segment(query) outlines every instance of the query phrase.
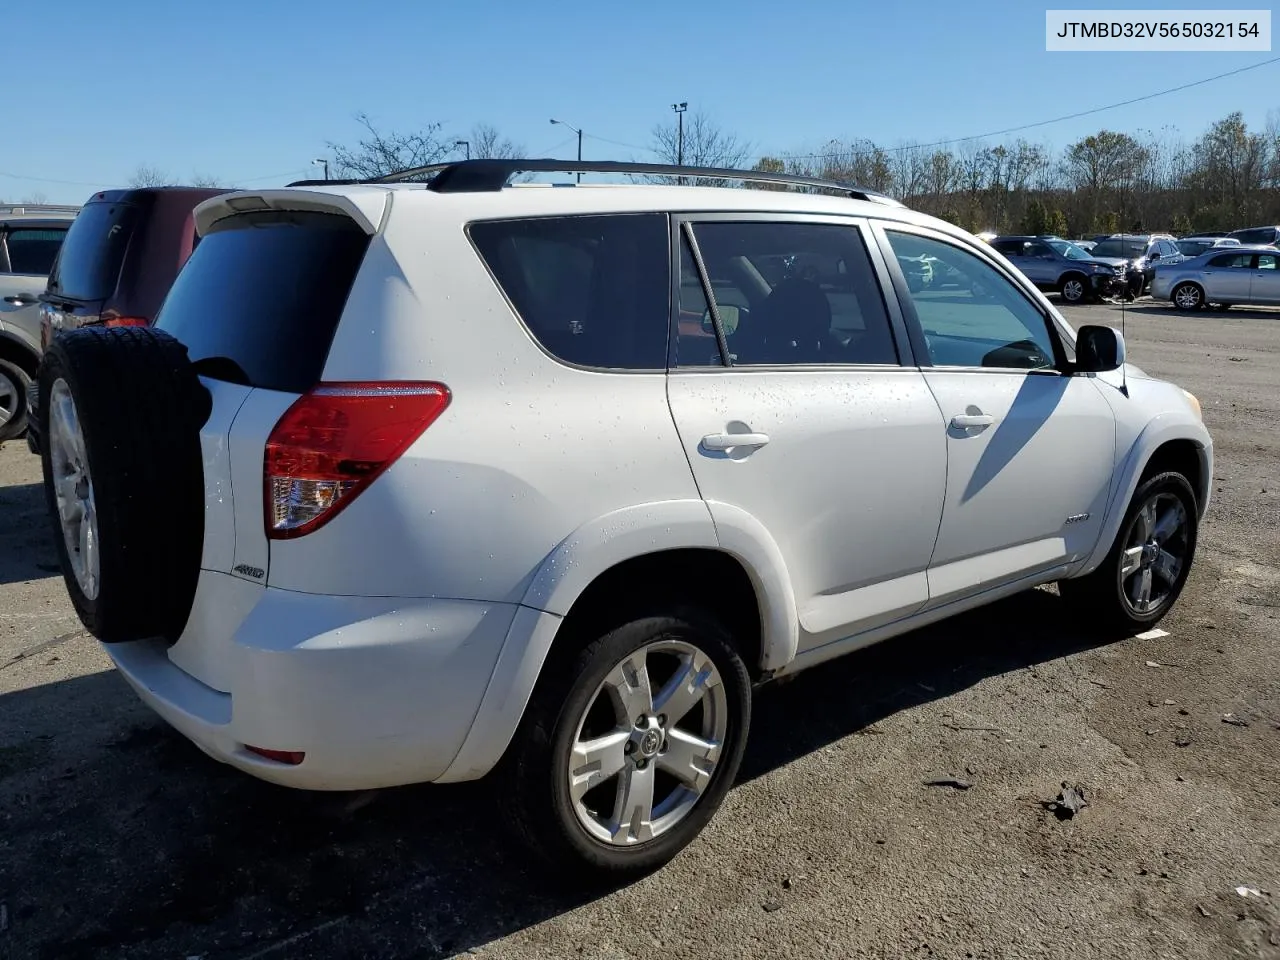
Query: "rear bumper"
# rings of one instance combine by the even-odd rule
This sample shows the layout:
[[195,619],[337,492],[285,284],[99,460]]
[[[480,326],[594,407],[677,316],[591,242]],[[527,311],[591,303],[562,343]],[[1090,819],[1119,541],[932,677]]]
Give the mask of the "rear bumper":
[[[226,575],[203,572],[198,606],[222,608],[224,622],[248,607],[248,614],[223,631],[207,628],[216,621],[193,612],[192,625],[173,648],[153,640],[105,647],[121,674],[152,709],[211,756],[262,779],[287,786],[319,790],[367,789],[435,780],[451,765],[471,730],[518,606],[464,601],[312,596],[267,588]],[[266,759],[246,749],[248,745],[306,755],[297,765]]]

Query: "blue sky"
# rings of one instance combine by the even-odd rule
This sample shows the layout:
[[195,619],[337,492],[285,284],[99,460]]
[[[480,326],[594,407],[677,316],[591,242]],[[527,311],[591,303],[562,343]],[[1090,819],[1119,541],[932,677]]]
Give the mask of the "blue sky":
[[[683,100],[751,143],[754,154],[815,150],[830,138],[866,137],[885,145],[963,137],[1097,107],[1267,60],[1271,53],[1046,53],[1045,6],[1099,8],[1121,5],[1013,0],[878,2],[819,0],[666,0],[606,5],[379,0],[364,7],[331,1],[183,3],[178,0],[4,0],[3,28],[11,54],[21,51],[29,69],[9,73],[7,134],[0,152],[0,198],[12,201],[38,194],[50,202],[81,202],[96,188],[123,185],[142,163],[182,180],[203,172],[232,185],[265,186],[319,173],[308,161],[326,154],[326,141],[353,142],[361,135],[353,115],[364,110],[383,128],[408,129],[434,122],[461,136],[476,122],[490,123],[537,155],[572,157],[577,144],[570,131],[547,122],[554,116],[584,129],[587,158],[642,159],[654,124],[671,120],[670,103]],[[1059,147],[1103,126],[1128,131],[1175,126],[1189,139],[1233,109],[1258,127],[1280,106],[1280,63],[1142,104],[1029,131],[1027,137]],[[1216,3],[1130,0],[1124,8],[1203,9]],[[1265,8],[1259,0],[1237,0],[1224,6]]]

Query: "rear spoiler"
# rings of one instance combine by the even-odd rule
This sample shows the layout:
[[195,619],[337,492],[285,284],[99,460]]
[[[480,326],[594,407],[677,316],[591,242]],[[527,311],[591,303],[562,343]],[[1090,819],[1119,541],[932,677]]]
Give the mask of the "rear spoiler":
[[270,209],[338,213],[346,216],[354,221],[369,235],[375,234],[381,225],[389,204],[389,191],[384,188],[363,187],[347,191],[288,189],[245,190],[221,194],[204,201],[195,207],[193,213],[197,233],[203,237],[217,221],[242,213]]

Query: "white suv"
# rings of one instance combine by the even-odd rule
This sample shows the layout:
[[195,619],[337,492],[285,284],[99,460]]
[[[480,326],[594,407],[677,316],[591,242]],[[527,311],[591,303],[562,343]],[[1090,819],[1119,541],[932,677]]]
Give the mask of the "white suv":
[[[1059,581],[1066,607],[1101,627],[1131,629],[1163,617],[1185,583],[1210,491],[1212,448],[1194,396],[1124,364],[1122,338],[1108,326],[1073,330],[1027,280],[977,238],[878,195],[845,187],[843,196],[675,185],[507,185],[516,172],[561,170],[750,178],[831,189],[834,185],[765,174],[541,161],[470,161],[428,170],[430,183],[346,182],[224,194],[196,208],[201,242],[165,301],[155,329],[80,330],[57,337],[40,372],[45,478],[67,585],[78,612],[141,698],[211,756],[275,783],[326,791],[503,776],[523,834],[551,858],[618,875],[654,868],[692,840],[724,798],[743,756],[754,686],[1040,583]],[[928,257],[948,283],[910,284],[899,261]]]

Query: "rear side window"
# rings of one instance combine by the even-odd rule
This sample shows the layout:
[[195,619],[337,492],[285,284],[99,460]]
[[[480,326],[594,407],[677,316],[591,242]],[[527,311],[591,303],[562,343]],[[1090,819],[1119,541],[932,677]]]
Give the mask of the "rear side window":
[[207,232],[171,287],[155,323],[187,345],[191,361],[200,361],[201,374],[267,389],[303,394],[321,378],[332,340],[351,288],[369,244],[369,238],[349,217],[316,212],[263,211],[236,215],[219,221]]
[[125,253],[138,219],[137,206],[124,203],[97,202],[86,204],[80,211],[67,234],[49,282],[49,289],[64,297],[76,300],[102,300],[114,293]]
[[474,245],[526,326],[543,348],[561,360],[579,366],[620,369],[665,369],[670,319],[669,243],[667,217],[661,214],[579,216],[471,223],[469,230]]
[[50,272],[59,249],[66,235],[66,230],[53,228],[14,228],[9,231],[6,240],[10,273],[47,277]]

